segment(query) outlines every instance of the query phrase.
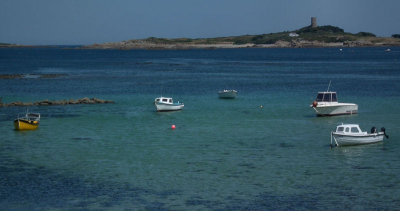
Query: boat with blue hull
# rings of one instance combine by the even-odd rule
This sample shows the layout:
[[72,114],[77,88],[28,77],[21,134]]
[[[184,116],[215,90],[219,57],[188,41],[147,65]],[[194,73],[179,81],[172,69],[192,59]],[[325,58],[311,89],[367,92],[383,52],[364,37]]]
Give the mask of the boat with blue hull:
[[166,97],[160,97],[155,99],[154,103],[156,107],[156,110],[160,112],[165,111],[175,111],[182,110],[184,106],[184,104],[183,103],[178,101],[178,102],[174,103],[172,98]]

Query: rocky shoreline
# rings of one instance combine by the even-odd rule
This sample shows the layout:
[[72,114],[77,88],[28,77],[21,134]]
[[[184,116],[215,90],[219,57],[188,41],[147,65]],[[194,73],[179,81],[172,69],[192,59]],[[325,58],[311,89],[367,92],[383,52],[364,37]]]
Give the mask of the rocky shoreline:
[[246,48],[315,48],[350,47],[381,47],[400,46],[400,42],[398,43],[373,43],[366,41],[362,42],[358,41],[353,41],[339,42],[327,43],[316,41],[301,41],[295,42],[279,41],[273,44],[254,44],[250,43],[246,44],[229,44],[225,43],[221,44],[160,44],[137,44],[117,43],[113,43],[97,44],[81,47],[84,49],[108,49],[129,50],[133,49],[156,50],[174,50],[197,49],[223,49]]
[[321,48],[344,47],[342,48],[351,47],[381,47],[400,46],[400,39],[390,38],[365,38],[367,39],[353,40],[355,41],[327,42],[319,41],[315,40],[313,41],[297,39],[294,39],[290,41],[280,40],[274,43],[270,44],[260,44],[250,43],[240,44],[236,44],[232,42],[225,42],[209,44],[197,43],[158,43],[150,42],[143,40],[133,40],[118,42],[114,42],[99,44],[95,44],[81,47],[84,49],[117,49],[121,50],[142,49],[150,49],[148,50],[157,49],[161,50],[188,49],[221,49],[244,48]]
[[[80,46],[77,46],[64,49],[99,49],[103,50],[107,49],[124,50],[142,49],[145,50],[176,50],[199,49],[227,49],[250,48],[332,48],[339,47],[337,48],[358,47],[383,47],[400,46],[400,39],[387,37],[375,37],[373,38],[368,38],[356,40],[349,40],[332,42],[328,42],[313,40],[294,39],[290,41],[284,40],[279,40],[271,44],[263,44],[249,43],[239,44],[232,42],[201,43],[193,42],[182,43],[180,42],[174,43],[167,42],[165,43],[153,42],[145,40],[132,40],[117,42],[112,42]],[[42,74],[32,75],[16,74],[14,75],[0,75],[0,79],[27,78],[54,78],[66,76],[62,74]],[[22,46],[11,45],[7,46],[0,46],[6,48],[29,47],[48,47],[50,48],[58,46]]]
[[46,100],[34,102],[20,102],[2,103],[1,98],[0,101],[0,107],[4,107],[21,106],[43,106],[62,105],[66,105],[85,104],[102,104],[115,103],[114,101],[98,99],[96,98],[91,98],[85,97],[85,98],[74,100],[75,99],[66,100],[54,101]]

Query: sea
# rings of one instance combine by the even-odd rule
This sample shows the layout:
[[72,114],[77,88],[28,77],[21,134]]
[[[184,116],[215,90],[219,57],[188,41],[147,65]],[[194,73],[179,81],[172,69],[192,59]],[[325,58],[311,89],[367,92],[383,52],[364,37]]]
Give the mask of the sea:
[[[114,104],[90,104],[22,107],[0,107],[0,210],[400,210],[400,47],[368,48],[226,49],[160,50],[99,50],[81,49],[74,46],[61,46],[49,48],[0,48],[0,75],[25,75],[20,78],[0,77],[0,96],[3,103],[90,98],[113,100]],[[389,138],[380,143],[368,145],[330,148],[330,133],[341,123],[358,123],[363,131],[370,131],[371,127],[385,127]],[[318,118],[310,106],[319,91],[337,91],[339,101],[359,104],[359,114]],[[40,127],[33,131],[15,131],[12,120],[27,110],[41,114]],[[170,97],[185,104],[184,110],[173,112],[155,112],[154,99],[161,96]],[[238,91],[238,98],[231,100],[218,99],[217,91],[232,88]]]

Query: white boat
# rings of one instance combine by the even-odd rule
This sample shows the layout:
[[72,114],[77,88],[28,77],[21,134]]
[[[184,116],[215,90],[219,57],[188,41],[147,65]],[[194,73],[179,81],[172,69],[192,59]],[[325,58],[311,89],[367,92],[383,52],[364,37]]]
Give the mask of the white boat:
[[232,99],[236,98],[237,94],[237,91],[235,90],[220,90],[222,91],[218,91],[219,98],[228,99]]
[[315,100],[310,106],[314,109],[318,117],[319,116],[330,116],[337,115],[356,114],[358,111],[358,105],[353,103],[339,103],[337,97],[337,93],[328,91],[326,92],[318,92],[318,94]]
[[383,137],[389,138],[386,134],[385,128],[382,127],[380,132],[377,132],[375,127],[371,127],[371,133],[363,132],[360,128],[358,124],[341,124],[336,127],[336,131],[335,132],[331,132],[331,146],[333,145],[332,141],[334,140],[336,146],[358,145],[363,144],[367,144],[379,142],[383,141]]
[[166,97],[158,97],[160,98],[156,98],[154,104],[155,102],[155,104],[157,111],[173,111],[182,110],[184,106],[184,104],[178,101],[177,103],[174,103],[172,98]]

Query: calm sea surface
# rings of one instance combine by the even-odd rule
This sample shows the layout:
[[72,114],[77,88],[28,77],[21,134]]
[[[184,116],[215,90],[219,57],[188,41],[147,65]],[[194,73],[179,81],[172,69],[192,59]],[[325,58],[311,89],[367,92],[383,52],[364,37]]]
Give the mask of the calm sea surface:
[[[21,107],[0,107],[0,206],[2,210],[85,209],[136,209],[189,210],[219,209],[228,210],[292,210],[315,209],[339,210],[344,209],[365,210],[400,209],[400,47],[385,53],[385,48],[297,49],[165,50],[81,50],[62,48],[16,48],[12,49],[0,49],[0,74],[62,74],[55,78],[0,79],[0,96],[4,102],[76,99],[86,97],[93,97],[115,101],[115,104],[80,105],[29,107],[30,111],[42,113],[41,125],[37,131],[15,132],[12,123],[17,114],[26,111]],[[330,148],[330,133],[339,123],[357,123],[366,131],[373,127],[385,127],[390,137],[382,143],[355,147]],[[309,106],[318,92],[326,89],[332,80],[331,90],[338,92],[339,101],[358,103],[359,115],[317,118]],[[157,113],[153,104],[154,98],[167,95],[186,104],[183,111],[169,113]],[[218,100],[217,91],[221,89],[235,89],[240,92],[235,100]],[[177,129],[170,130],[173,123]]]

